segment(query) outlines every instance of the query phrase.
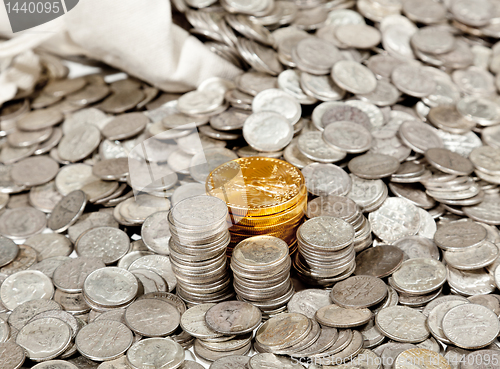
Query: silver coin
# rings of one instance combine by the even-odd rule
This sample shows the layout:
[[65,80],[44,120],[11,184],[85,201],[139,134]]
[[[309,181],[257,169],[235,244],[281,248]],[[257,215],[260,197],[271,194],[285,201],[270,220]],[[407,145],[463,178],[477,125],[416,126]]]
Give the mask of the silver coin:
[[438,169],[446,173],[458,175],[467,175],[471,173],[473,169],[472,163],[468,159],[464,158],[458,154],[452,152],[446,149],[437,148],[433,148],[426,151],[425,156],[429,163],[434,166]]
[[207,324],[205,320],[205,315],[208,310],[216,304],[210,303],[205,303],[192,307],[182,314],[180,323],[182,328],[191,335],[198,338],[214,338],[222,336],[222,334],[216,332],[210,328]]
[[339,86],[348,91],[355,94],[366,94],[374,91],[377,85],[377,81],[373,73],[366,67],[354,61],[342,60],[334,64],[332,71],[332,78]]
[[392,81],[399,90],[411,96],[417,97],[421,97],[429,95],[434,91],[436,84],[421,68],[410,64],[402,64],[394,69],[391,75]]
[[410,259],[404,262],[398,270],[392,274],[395,285],[407,294],[416,295],[420,295],[434,291],[443,285],[446,280],[446,269],[442,263],[433,259],[421,258],[417,259]]
[[[150,215],[145,221],[142,226],[141,231],[142,238],[147,248],[158,254],[167,255],[170,253],[169,246],[168,247],[171,234],[169,229],[167,215],[168,217],[168,211],[160,211]],[[190,185],[188,184],[184,186]]]
[[304,315],[296,313],[282,313],[270,319],[260,326],[256,333],[255,339],[257,343],[277,349],[289,347],[300,341],[307,336],[312,326],[308,318]]
[[19,245],[19,251],[15,259],[11,263],[4,266],[0,268],[0,273],[7,275],[11,275],[19,271],[25,270],[37,262],[37,255],[36,250],[26,245]]
[[62,235],[58,234],[51,234],[46,233],[40,234],[28,238],[25,242],[26,245],[30,246],[37,251],[38,258],[37,258],[39,262],[45,260],[49,258],[61,256],[69,256],[73,250],[71,242],[68,238]]
[[429,312],[427,321],[427,325],[432,335],[442,342],[449,344],[452,343],[448,340],[443,331],[442,322],[444,315],[451,309],[456,306],[465,304],[470,302],[461,300],[451,300],[447,301],[444,301],[437,305]]
[[394,198],[387,198],[379,209],[369,214],[369,220],[374,233],[385,242],[391,243],[403,237],[415,235],[420,228],[420,216],[417,207],[412,204],[406,199]]
[[25,349],[27,356],[34,361],[41,361],[53,359],[65,351],[71,341],[71,330],[69,326],[61,320],[54,318],[45,318],[33,321],[25,325],[19,332],[16,339],[16,343]]
[[323,134],[320,132],[308,132],[300,135],[297,142],[297,146],[302,154],[311,160],[323,163],[333,163],[342,160],[346,155],[345,151],[331,147],[323,138]]
[[15,183],[26,186],[35,186],[45,184],[54,178],[58,172],[59,168],[59,164],[49,157],[45,156],[37,156],[35,157],[31,157],[17,162],[12,166],[11,175]]
[[456,251],[451,250],[443,252],[443,258],[448,264],[456,269],[465,270],[470,270],[479,269],[493,263],[496,259],[498,257],[499,251],[498,247],[494,244],[486,241],[484,241],[476,246]]
[[38,271],[30,270],[28,271],[21,271],[13,274],[6,278],[0,288],[0,294],[2,302],[9,310],[13,310],[18,306],[28,301],[38,299],[45,299],[50,300],[54,293],[54,288],[50,279],[46,275]]
[[[141,283],[145,294],[159,292],[165,292],[168,290],[168,286],[165,280],[155,272],[145,269],[137,269],[132,271],[132,273]],[[137,253],[143,253],[145,252],[137,251]]]
[[117,261],[127,253],[130,249],[130,241],[125,232],[113,227],[97,227],[88,230],[81,235],[76,242],[75,249],[79,256],[88,257],[100,257],[105,264],[111,264]]
[[451,222],[438,229],[434,237],[434,241],[438,247],[447,250],[460,250],[466,248],[473,247],[478,245],[485,240],[487,233],[486,229],[479,224],[472,222]]
[[78,257],[78,258],[70,260],[62,264],[54,271],[53,280],[54,285],[59,289],[65,292],[74,293],[82,292],[84,281],[91,272],[105,267],[105,265],[100,258],[92,257]]
[[7,238],[16,239],[25,239],[43,231],[46,225],[46,217],[44,213],[36,209],[29,207],[22,207],[18,208],[5,210],[0,216],[0,233]]
[[254,306],[252,304],[240,301],[227,301],[215,305],[208,310],[205,315],[205,321],[210,328],[219,333],[228,334],[244,334],[254,330],[260,323],[262,318],[260,310]]
[[398,169],[400,164],[398,160],[391,156],[379,154],[366,154],[361,156],[356,157],[349,162],[348,166],[351,172],[361,178],[370,179],[377,179],[389,176],[395,173]]
[[63,196],[57,191],[54,180],[43,185],[37,186],[32,187],[29,193],[29,203],[34,207],[46,213],[52,212],[56,204],[61,200]]
[[426,326],[426,317],[421,313],[408,307],[398,306],[393,306],[380,310],[375,319],[376,324],[379,330],[385,335],[396,341],[401,342],[416,343],[424,341],[429,335],[429,331]]
[[372,312],[366,308],[355,309],[345,308],[333,304],[320,308],[315,315],[317,321],[321,324],[325,326],[337,328],[347,328],[360,326],[368,322],[372,317]]
[[102,226],[118,228],[118,223],[113,216],[114,215],[104,212],[93,212],[91,213],[86,213],[81,216],[76,223],[68,228],[68,234],[69,238],[72,242],[76,242],[79,236],[89,229]]
[[251,115],[245,122],[243,129],[243,135],[248,144],[258,151],[276,151],[285,148],[291,141],[293,137],[293,128],[291,123],[287,121],[285,117],[277,113],[271,112],[259,112]]
[[495,289],[496,285],[495,284],[494,276],[483,269],[468,271],[463,271],[447,266],[447,280],[450,287],[466,296],[470,296],[480,294],[485,294],[492,293]]
[[127,351],[132,344],[133,340],[133,333],[122,323],[110,320],[100,320],[88,324],[79,331],[75,341],[78,352],[85,357],[95,361],[104,361],[116,359]]
[[151,337],[158,337],[170,335],[178,326],[180,322],[180,312],[172,305],[159,299],[144,299],[133,302],[126,310],[125,315],[125,322],[133,331],[142,336]]
[[339,195],[345,195],[351,190],[351,179],[344,170],[339,167],[332,164],[327,164],[313,163],[302,169],[308,191],[313,194],[318,196]]
[[147,365],[151,366],[152,365],[158,368],[167,369],[174,369],[179,367],[184,360],[184,350],[181,345],[168,338],[148,338],[135,343],[127,352],[127,362],[133,369],[140,369]]
[[46,311],[55,310],[59,310],[62,308],[57,303],[52,300],[48,299],[38,299],[27,301],[19,305],[13,310],[8,319],[9,324],[15,329],[19,330],[35,316],[40,313]]
[[55,184],[58,191],[64,196],[75,190],[79,190],[86,184],[91,183],[99,179],[92,174],[92,166],[85,164],[73,164],[62,167],[57,175],[55,180]]
[[364,152],[370,149],[372,138],[370,132],[360,125],[350,122],[343,121],[332,123],[326,126],[322,136],[326,143],[336,149],[351,153],[359,153]]
[[82,190],[75,190],[63,197],[55,206],[48,220],[48,227],[58,233],[60,233],[66,230],[77,221],[78,217],[82,214],[87,203],[87,196]]
[[160,255],[146,255],[136,260],[129,266],[129,270],[132,271],[136,269],[148,269],[153,271],[159,275],[167,282],[168,286],[170,292],[174,290],[177,284],[177,280],[171,266],[170,260],[168,256]]
[[314,318],[316,312],[319,308],[332,304],[329,295],[329,291],[325,290],[315,289],[307,289],[295,293],[288,303],[287,307],[289,312],[298,313],[305,315],[310,319]]
[[332,289],[330,296],[334,303],[341,306],[351,308],[364,308],[373,306],[382,301],[387,296],[387,286],[378,278],[370,276],[354,276],[338,283]]
[[99,129],[91,125],[82,125],[73,129],[67,134],[65,134],[59,143],[58,147],[58,153],[61,159],[71,162],[79,161],[86,158],[98,147],[101,139],[101,135]]
[[0,237],[0,267],[2,267],[14,261],[17,256],[19,252],[19,247],[13,241],[9,239],[4,237]]
[[296,101],[294,97],[283,91],[278,89],[269,89],[261,92],[254,97],[252,104],[252,109],[253,113],[266,112],[274,112],[283,116],[293,125],[299,121],[302,110],[300,104]]
[[124,305],[133,300],[137,295],[139,286],[137,280],[133,274],[126,270],[116,267],[107,267],[96,270],[89,274],[85,280],[83,287],[84,294],[88,301],[98,305],[112,307]]
[[403,237],[392,244],[398,247],[403,251],[405,260],[416,258],[431,258],[439,261],[440,256],[439,251],[437,247],[432,240],[421,236],[411,236]]
[[500,323],[497,316],[489,309],[481,305],[473,304],[463,304],[450,309],[444,316],[442,321],[443,331],[447,338],[454,344],[460,347],[468,349],[476,349],[484,347],[488,345],[496,339],[500,331]]
[[7,369],[19,369],[24,362],[26,355],[24,349],[20,346],[13,342],[7,342],[5,343],[0,343],[0,361],[2,368]]
[[78,314],[87,312],[91,309],[84,300],[82,293],[70,294],[57,289],[54,295],[54,301],[55,301],[64,308],[64,310],[73,314]]

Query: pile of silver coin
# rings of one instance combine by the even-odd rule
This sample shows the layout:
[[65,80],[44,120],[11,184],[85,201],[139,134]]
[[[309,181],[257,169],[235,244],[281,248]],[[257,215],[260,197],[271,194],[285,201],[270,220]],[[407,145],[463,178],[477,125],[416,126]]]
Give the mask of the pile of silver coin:
[[[40,50],[11,61],[12,77],[35,82],[0,107],[0,367],[4,369],[176,369],[281,369],[285,368],[394,369],[497,369],[500,356],[500,96],[500,5],[494,0],[171,0],[178,13],[173,16],[212,51],[244,71],[233,81],[211,77],[186,94],[167,93],[103,65],[103,72],[71,79],[66,61]],[[297,233],[298,250],[290,255],[285,241],[272,237],[253,237],[236,244],[230,262],[225,255],[230,241],[227,206],[222,200],[206,195],[205,182],[211,171],[227,161],[248,156],[280,158],[302,170],[309,196],[304,222]]]
[[357,253],[362,251],[371,245],[372,241],[372,235],[370,225],[367,219],[362,212],[357,204],[352,200],[346,197],[332,195],[325,197],[319,197],[314,199],[309,202],[306,214],[307,218],[313,218],[322,215],[340,218],[352,225],[355,231],[354,244],[354,249]]
[[[170,242],[172,269],[178,282],[177,287],[177,294],[190,304],[222,301],[235,295],[231,290],[231,281],[228,272],[228,266],[226,254],[226,248],[230,241],[230,237],[227,225],[228,210],[226,204],[218,198],[205,196],[196,196],[180,201],[172,210],[168,216],[171,235]],[[196,209],[203,209],[203,212],[197,212]]]
[[238,299],[248,302],[261,309],[264,318],[286,311],[286,305],[295,292],[290,279],[291,260],[289,256],[289,248],[285,241],[271,236],[255,236],[241,242],[234,248],[231,259],[231,267],[233,274],[233,285]]
[[294,264],[298,273],[310,284],[317,285],[331,285],[335,282],[343,279],[352,274],[355,267],[355,261],[354,238],[355,233],[352,225],[342,219],[329,216],[318,216],[307,221],[299,227],[297,232],[298,248],[298,253],[295,255]]

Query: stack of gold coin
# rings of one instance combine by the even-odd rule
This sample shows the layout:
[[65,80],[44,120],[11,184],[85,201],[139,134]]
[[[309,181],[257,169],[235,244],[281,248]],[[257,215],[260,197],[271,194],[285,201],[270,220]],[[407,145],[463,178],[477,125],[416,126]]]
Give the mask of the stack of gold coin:
[[253,236],[262,235],[274,236],[283,240],[289,245],[291,254],[296,250],[296,231],[302,222],[307,204],[307,192],[303,175],[296,167],[282,160],[264,157],[249,157],[232,160],[216,168],[207,179],[206,188],[208,193],[225,201],[229,210],[231,242],[228,248],[229,255],[235,245],[245,239]]

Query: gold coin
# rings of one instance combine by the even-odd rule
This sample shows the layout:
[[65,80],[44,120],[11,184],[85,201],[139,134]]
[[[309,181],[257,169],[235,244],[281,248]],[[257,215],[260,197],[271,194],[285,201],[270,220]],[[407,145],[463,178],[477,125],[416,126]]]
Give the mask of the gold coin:
[[304,196],[299,202],[298,204],[282,212],[276,214],[263,216],[255,216],[241,217],[231,214],[230,213],[230,217],[233,223],[242,226],[252,227],[257,227],[270,226],[280,224],[287,221],[300,215],[305,215],[307,207],[307,196]]
[[304,178],[300,170],[287,162],[277,159],[261,157],[249,157],[232,160],[216,168],[207,178],[206,187],[207,193],[225,201],[231,213],[243,216],[256,216],[274,214],[285,210],[297,204],[300,199],[300,195],[306,191]]

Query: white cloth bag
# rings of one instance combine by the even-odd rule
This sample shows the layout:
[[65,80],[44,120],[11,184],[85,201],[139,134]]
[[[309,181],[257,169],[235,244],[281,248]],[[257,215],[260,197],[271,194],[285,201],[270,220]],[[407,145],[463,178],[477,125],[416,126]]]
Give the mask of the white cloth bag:
[[45,49],[64,55],[84,54],[122,70],[165,91],[176,92],[184,92],[195,88],[207,78],[216,76],[231,79],[241,72],[238,68],[211,52],[198,40],[172,22],[171,5],[169,0],[80,0],[77,6],[65,15],[43,25],[15,34],[11,32],[5,8],[0,5],[0,35],[12,38],[0,44],[0,60],[11,58],[27,50],[40,46]]

